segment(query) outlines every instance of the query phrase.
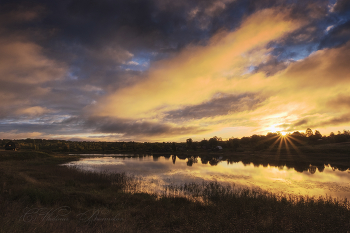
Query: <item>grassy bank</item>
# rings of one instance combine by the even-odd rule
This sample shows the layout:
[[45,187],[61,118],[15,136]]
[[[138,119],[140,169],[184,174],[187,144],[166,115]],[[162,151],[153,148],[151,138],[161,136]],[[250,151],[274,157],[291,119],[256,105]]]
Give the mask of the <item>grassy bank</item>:
[[0,157],[0,232],[236,232],[324,232],[328,231],[337,232],[345,232],[350,230],[350,211],[344,207],[344,203],[330,199],[309,199],[301,197],[280,197],[267,193],[252,192],[247,190],[235,190],[212,183],[205,183],[201,185],[193,184],[169,187],[170,193],[176,190],[184,191],[189,196],[200,198],[205,202],[194,201],[184,198],[165,195],[159,198],[153,195],[142,193],[125,193],[123,189],[133,190],[138,183],[124,174],[90,173],[84,172],[58,165],[58,164],[78,159],[78,156],[58,155],[27,151],[10,152],[1,151]]

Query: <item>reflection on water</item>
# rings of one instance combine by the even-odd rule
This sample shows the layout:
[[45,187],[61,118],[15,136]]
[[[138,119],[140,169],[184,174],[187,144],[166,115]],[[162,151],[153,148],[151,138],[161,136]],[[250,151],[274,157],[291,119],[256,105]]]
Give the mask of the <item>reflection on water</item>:
[[170,185],[180,185],[186,183],[200,183],[208,181],[216,181],[224,185],[233,186],[240,188],[249,188],[260,189],[276,193],[282,193],[300,195],[317,196],[331,196],[335,198],[350,198],[350,170],[342,171],[333,167],[327,166],[314,166],[310,165],[306,168],[292,168],[281,165],[277,166],[263,165],[225,160],[221,157],[192,157],[169,155],[162,156],[136,155],[107,155],[100,157],[88,157],[72,162],[64,164],[68,166],[76,166],[81,169],[96,172],[100,172],[104,171],[121,173],[123,172],[135,176],[141,183],[140,191],[152,193],[157,193],[161,191],[166,187]]

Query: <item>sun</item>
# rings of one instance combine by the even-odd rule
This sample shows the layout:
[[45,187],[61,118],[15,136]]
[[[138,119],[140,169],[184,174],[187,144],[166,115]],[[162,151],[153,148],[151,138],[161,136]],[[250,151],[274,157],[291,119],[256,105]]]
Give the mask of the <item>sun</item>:
[[277,125],[272,125],[264,129],[268,132],[276,133],[282,130],[280,129],[282,128],[277,127]]
[[268,145],[269,145],[267,150],[270,151],[277,148],[277,154],[279,154],[283,151],[286,151],[287,155],[293,153],[291,152],[292,150],[299,154],[301,154],[301,152],[298,147],[300,145],[305,145],[305,143],[296,136],[292,134],[287,131],[284,131],[280,130],[282,131],[277,131],[273,133],[269,132],[266,136],[266,139],[262,142]]

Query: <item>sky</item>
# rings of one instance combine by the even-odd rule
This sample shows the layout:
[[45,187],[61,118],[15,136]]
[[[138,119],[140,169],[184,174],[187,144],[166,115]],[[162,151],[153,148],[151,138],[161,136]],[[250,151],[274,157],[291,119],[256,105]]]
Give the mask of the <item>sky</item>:
[[36,0],[2,0],[0,4],[0,138],[12,139],[31,138],[100,141],[184,141],[188,138],[198,141],[216,136],[226,139],[270,132],[305,132],[306,128],[317,129],[324,135],[350,129],[350,0],[309,1],[285,0],[67,0],[56,1]]

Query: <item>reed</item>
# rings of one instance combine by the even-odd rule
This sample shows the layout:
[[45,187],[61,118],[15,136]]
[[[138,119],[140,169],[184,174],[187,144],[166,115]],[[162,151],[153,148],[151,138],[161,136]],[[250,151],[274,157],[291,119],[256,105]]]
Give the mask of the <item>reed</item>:
[[[225,186],[215,182],[194,183],[166,186],[160,195],[148,194],[140,191],[141,187],[146,185],[141,179],[123,174],[114,174],[106,172],[87,172],[75,168],[56,165],[68,159],[61,155],[48,155],[42,156],[33,154],[22,160],[7,158],[0,163],[0,220],[0,232],[345,232],[350,230],[350,217],[349,202],[345,200],[337,200],[330,197],[311,197],[275,194],[258,190],[240,189],[235,186]],[[28,218],[28,210],[54,211],[64,207],[70,208],[65,220],[63,216],[61,220],[55,220],[43,219],[44,215],[39,215],[39,212],[32,212],[33,219]],[[101,220],[87,219],[95,213]],[[70,160],[77,158],[71,156]]]

